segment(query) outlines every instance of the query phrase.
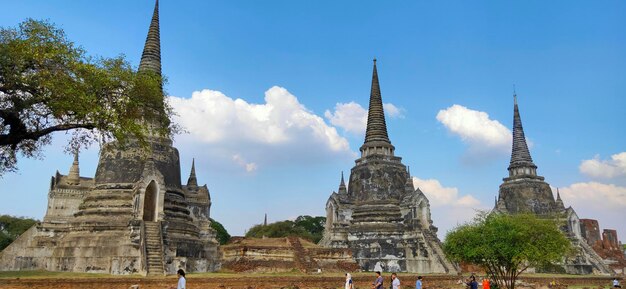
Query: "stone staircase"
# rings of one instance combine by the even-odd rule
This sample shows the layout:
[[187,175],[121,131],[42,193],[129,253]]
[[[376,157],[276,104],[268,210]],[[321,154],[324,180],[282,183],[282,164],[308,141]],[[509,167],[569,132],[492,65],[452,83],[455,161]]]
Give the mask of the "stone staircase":
[[446,274],[457,274],[461,272],[460,267],[455,263],[450,262],[447,258],[444,258],[445,255],[443,251],[441,243],[434,232],[429,231],[424,234],[426,240],[432,249],[436,254],[431,257],[436,257],[439,261],[444,267]]
[[306,253],[304,248],[301,243],[299,238],[295,237],[289,237],[287,238],[294,251],[294,260],[298,269],[305,273],[309,272],[314,272],[317,270],[318,266],[317,262],[314,260]]
[[144,222],[145,226],[145,241],[147,271],[147,275],[152,276],[161,276],[165,275],[163,263],[163,257],[162,238],[160,224],[159,222]]

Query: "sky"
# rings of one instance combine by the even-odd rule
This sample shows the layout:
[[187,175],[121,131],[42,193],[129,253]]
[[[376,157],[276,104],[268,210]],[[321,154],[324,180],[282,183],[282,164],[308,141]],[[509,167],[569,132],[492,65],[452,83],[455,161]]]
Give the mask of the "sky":
[[[242,235],[251,226],[261,223],[266,212],[269,222],[295,218],[300,215],[324,215],[326,200],[338,186],[342,170],[348,175],[363,143],[373,59],[376,57],[390,140],[414,177],[414,182],[430,199],[432,218],[441,238],[456,225],[470,220],[477,210],[491,209],[510,160],[514,85],[525,131],[538,172],[560,194],[566,206],[572,206],[580,218],[598,219],[601,229],[617,229],[621,240],[626,240],[626,100],[626,1],[318,1],[160,1],[161,45],[163,72],[167,77],[168,100],[178,115],[173,119],[187,131],[174,139],[181,156],[182,180],[186,180],[194,157],[199,183],[208,185],[212,200],[211,216],[223,224],[232,235]],[[112,57],[122,54],[136,67],[139,61],[155,2],[149,1],[0,0],[4,12],[0,20],[1,27],[14,27],[27,18],[48,19],[64,30],[70,39],[95,56]],[[69,136],[59,132],[39,159],[19,158],[19,172],[5,174],[0,180],[0,213],[39,218],[45,215],[50,178],[57,170],[67,175],[73,157],[62,152]],[[80,153],[81,176],[94,177],[98,156],[97,145]]]

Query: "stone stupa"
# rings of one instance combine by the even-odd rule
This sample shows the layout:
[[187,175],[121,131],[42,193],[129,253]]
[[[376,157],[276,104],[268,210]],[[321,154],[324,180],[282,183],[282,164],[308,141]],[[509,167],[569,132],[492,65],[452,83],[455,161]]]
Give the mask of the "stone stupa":
[[[33,226],[8,247],[0,253],[0,270],[38,270],[127,274],[140,274],[159,275],[175,273],[179,268],[193,272],[213,271],[219,268],[218,244],[209,220],[211,201],[207,186],[198,186],[194,163],[186,186],[181,184],[179,153],[169,138],[150,133],[147,139],[149,152],[132,139],[123,149],[110,142],[101,148],[95,178],[80,177],[77,154],[67,177],[57,172],[51,180],[46,214],[42,222]],[[158,0],[155,6],[138,72],[161,74],[161,62]],[[167,125],[150,119],[143,119],[144,124],[152,128]]]
[[441,243],[436,234],[437,230],[431,218],[429,201],[419,188],[415,188],[408,169],[394,153],[395,149],[388,136],[383,107],[376,64],[374,60],[365,142],[360,148],[361,156],[351,170],[347,188],[342,175],[338,191],[332,193],[326,204],[327,221],[323,238],[319,243],[324,246],[334,248],[350,248],[355,259],[363,270],[370,271],[437,273],[456,274],[460,268],[446,259],[442,250]]

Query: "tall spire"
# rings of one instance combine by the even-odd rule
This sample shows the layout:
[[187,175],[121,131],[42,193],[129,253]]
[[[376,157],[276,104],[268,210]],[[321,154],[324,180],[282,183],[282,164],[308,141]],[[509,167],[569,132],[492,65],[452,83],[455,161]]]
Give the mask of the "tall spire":
[[513,132],[513,140],[511,158],[509,168],[508,167],[510,177],[521,175],[529,175],[536,176],[536,170],[537,166],[534,164],[529,151],[525,136],[519,111],[516,92],[513,93],[514,100],[514,109]]
[[405,188],[410,191],[412,192],[416,190],[415,189],[412,177],[411,176],[410,169],[408,165],[407,167],[407,178],[405,184]]
[[564,203],[563,202],[560,196],[559,188],[557,188],[557,195],[556,202],[557,208],[561,209],[565,209]]
[[267,226],[268,222],[267,224],[267,213],[265,213],[264,220],[264,224],[263,222],[264,226]]
[[365,143],[374,142],[385,142],[391,144],[388,136],[384,113],[382,100],[378,77],[376,62],[376,59],[374,59],[370,98],[366,134]]
[[360,149],[362,158],[371,155],[378,155],[393,156],[395,148],[391,143],[388,136],[384,113],[383,105],[379,83],[376,63],[376,59],[374,59],[371,89],[370,95],[368,115],[365,141]]
[[339,193],[347,192],[347,189],[345,184],[343,170],[341,173],[341,179],[339,187],[338,192]]
[[188,179],[187,186],[188,187],[196,187],[198,186],[195,169],[195,159],[196,158],[192,159],[192,165],[190,175]]
[[150,71],[155,73],[161,76],[161,63],[160,40],[159,15],[159,4],[158,0],[156,0],[155,6],[152,19],[150,25],[144,48],[139,66],[139,71]]
[[71,167],[70,168],[67,179],[67,184],[72,185],[76,185],[80,184],[80,180],[79,161],[78,151],[77,149],[74,153],[74,159]]

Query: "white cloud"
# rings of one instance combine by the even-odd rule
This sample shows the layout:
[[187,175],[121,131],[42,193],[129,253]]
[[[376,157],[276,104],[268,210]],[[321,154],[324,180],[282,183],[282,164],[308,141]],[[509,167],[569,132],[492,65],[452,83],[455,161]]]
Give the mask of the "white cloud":
[[617,230],[622,239],[626,236],[626,224],[624,220],[626,208],[626,187],[596,182],[583,182],[579,183],[575,183],[567,187],[559,188],[562,199],[566,207],[571,205],[576,211],[580,218],[597,219],[602,228],[611,228]]
[[596,182],[585,182],[581,183],[576,183],[564,188],[558,188],[565,203],[570,202],[574,205],[577,205],[573,208],[586,207],[600,210],[613,209],[617,209],[626,210],[626,187],[617,186],[613,184],[607,184]]
[[199,155],[205,155],[212,162],[230,163],[243,168],[249,173],[268,163],[303,161],[324,161],[333,160],[339,157],[351,157],[355,154],[350,150],[348,141],[337,133],[336,128],[327,124],[323,118],[310,111],[298,101],[297,97],[289,93],[285,88],[274,86],[265,92],[265,103],[260,104],[250,103],[242,99],[233,99],[218,91],[206,89],[192,93],[191,98],[185,98],[170,96],[169,101],[177,115],[173,119],[189,133],[177,137],[178,146],[184,146],[186,150]]
[[245,161],[245,159],[238,154],[236,154],[232,157],[236,164],[240,165],[242,167],[247,171],[245,172],[251,172],[255,171],[258,167],[256,163],[249,163]]
[[[338,103],[335,105],[334,112],[327,110],[325,111],[324,115],[332,125],[343,128],[347,132],[357,135],[364,135],[367,124],[367,117],[368,111],[358,103],[352,101],[348,103]],[[390,118],[404,118],[404,109],[398,107],[391,103],[384,103],[383,106],[386,116]]]
[[420,189],[427,197],[431,206],[431,213],[434,225],[440,228],[438,233],[439,237],[443,239],[447,231],[453,229],[456,225],[464,223],[471,220],[476,214],[476,210],[485,209],[477,199],[471,195],[466,195],[459,197],[459,190],[455,187],[444,187],[437,179],[421,179],[413,176],[413,182],[415,187]]
[[367,111],[360,105],[354,102],[347,103],[337,103],[335,106],[335,111],[331,113],[329,110],[326,110],[324,114],[331,124],[342,128],[346,131],[355,134],[363,134],[365,131],[367,120]]
[[391,118],[404,118],[404,114],[403,113],[404,111],[405,110],[396,106],[391,103],[384,103],[383,106],[384,112]]
[[452,133],[459,136],[463,141],[469,145],[469,154],[483,155],[497,153],[495,154],[503,155],[511,150],[512,134],[510,130],[496,120],[492,120],[486,112],[469,109],[457,104],[452,105],[452,106],[438,112],[436,119],[440,122]]
[[426,196],[433,207],[447,206],[468,207],[475,207],[481,204],[477,199],[470,195],[466,195],[460,198],[456,187],[444,187],[437,179],[421,179],[413,176],[413,183],[415,187],[420,189]]
[[584,160],[579,167],[580,172],[588,176],[595,178],[612,179],[610,178],[626,177],[626,152],[622,152],[617,154],[612,155],[610,160],[601,160],[598,154],[594,158],[589,160]]

